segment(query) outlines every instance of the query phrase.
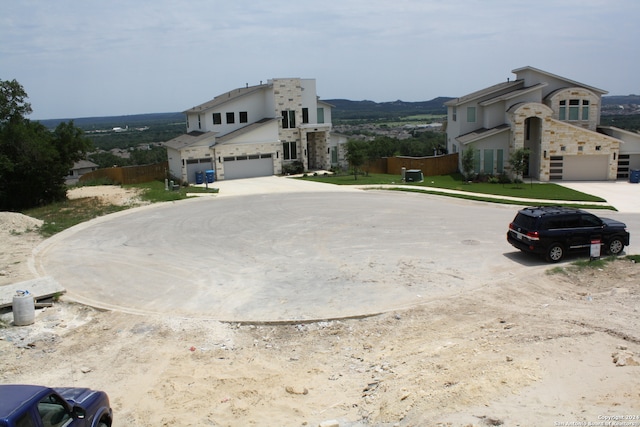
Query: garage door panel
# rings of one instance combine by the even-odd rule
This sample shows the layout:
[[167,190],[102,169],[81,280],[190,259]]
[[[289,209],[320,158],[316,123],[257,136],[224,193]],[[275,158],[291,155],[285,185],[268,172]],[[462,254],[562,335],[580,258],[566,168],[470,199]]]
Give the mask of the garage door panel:
[[273,161],[271,157],[267,158],[251,159],[230,161],[225,159],[224,166],[224,179],[235,179],[255,177],[266,176],[270,176],[274,174]]
[[575,155],[571,156],[564,156],[563,163],[563,180],[572,180],[576,181],[583,180],[607,180],[609,173],[608,155]]

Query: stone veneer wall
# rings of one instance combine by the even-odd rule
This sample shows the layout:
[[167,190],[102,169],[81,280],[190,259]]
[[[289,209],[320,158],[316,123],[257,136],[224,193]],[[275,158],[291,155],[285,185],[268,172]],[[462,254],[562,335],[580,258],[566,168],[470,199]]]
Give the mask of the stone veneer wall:
[[548,106],[537,103],[527,103],[520,106],[509,114],[512,125],[510,152],[524,147],[524,137],[525,133],[524,124],[526,119],[530,117],[539,117],[542,121],[540,154],[541,156],[538,180],[543,181],[549,181],[550,173],[550,156],[579,155],[609,155],[609,174],[608,179],[615,179],[617,175],[617,162],[614,158],[614,152],[616,159],[619,151],[619,143],[617,139],[562,121],[553,118],[554,113]]
[[[273,79],[273,87],[275,102],[275,117],[281,116],[281,112],[287,110],[295,111],[295,128],[283,128],[281,120],[279,123],[279,137],[282,142],[296,142],[296,148],[298,159],[302,159],[305,171],[308,167],[307,157],[303,154],[307,144],[302,144],[302,139],[298,128],[302,123],[302,89],[300,79],[293,78],[291,79]],[[281,146],[279,151],[283,151]]]
[[311,132],[302,132],[302,143],[304,147],[308,146],[309,150],[313,150],[313,153],[308,153],[307,158],[315,158],[317,169],[329,169],[331,166],[331,154],[327,152],[329,145],[329,133],[321,131],[313,131]]
[[[561,121],[553,119],[549,119],[545,126],[549,128],[549,132],[550,140],[543,142],[543,149],[548,151],[548,157],[553,156],[582,155],[609,155],[608,180],[615,180],[617,176],[617,159],[619,152],[619,140]],[[546,182],[549,180],[550,170],[550,161],[543,162],[543,170]]]
[[[592,131],[596,131],[599,121],[600,101],[600,97],[587,89],[577,87],[575,88],[569,88],[555,92],[552,96],[545,100],[545,104],[551,108],[553,112],[552,118],[559,120],[559,115],[560,107],[559,103],[562,99],[566,101],[566,118],[569,114],[569,101],[572,99],[579,99],[581,104],[583,100],[589,100],[589,117],[588,121],[581,120],[573,121],[564,120],[570,123],[588,129]],[[580,110],[580,119],[582,114]]]

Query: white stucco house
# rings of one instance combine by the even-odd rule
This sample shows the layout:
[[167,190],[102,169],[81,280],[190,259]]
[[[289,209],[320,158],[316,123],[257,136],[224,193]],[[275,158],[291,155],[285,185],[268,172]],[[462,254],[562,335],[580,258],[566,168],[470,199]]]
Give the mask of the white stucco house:
[[561,180],[611,180],[627,178],[631,169],[640,169],[640,134],[625,131],[617,128],[600,126],[601,97],[606,91],[528,66],[513,70],[515,78],[446,102],[448,111],[447,132],[447,147],[450,153],[461,153],[470,148],[474,150],[474,172],[489,174],[509,173],[509,159],[512,152],[522,147],[530,149],[528,165],[524,175],[540,181]]
[[318,99],[315,79],[287,78],[276,78],[259,85],[242,87],[222,94],[209,101],[186,110],[186,133],[165,143],[171,175],[185,182],[195,183],[199,172],[214,171],[216,180],[234,179],[281,174],[286,163],[301,162],[305,170],[328,169],[345,163],[342,137],[331,135],[331,105]]

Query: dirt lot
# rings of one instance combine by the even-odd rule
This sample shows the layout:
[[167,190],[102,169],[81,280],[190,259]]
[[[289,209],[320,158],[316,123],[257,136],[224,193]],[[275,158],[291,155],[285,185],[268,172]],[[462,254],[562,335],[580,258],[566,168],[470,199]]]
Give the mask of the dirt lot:
[[[479,426],[490,425],[523,426],[601,425],[616,418],[640,427],[640,290],[640,270],[634,262],[620,260],[602,269],[570,270],[555,274],[533,273],[526,267],[519,267],[510,283],[487,283],[481,289],[446,299],[432,300],[417,308],[360,319],[288,325],[227,324],[211,321],[164,317],[142,317],[123,313],[99,311],[61,299],[54,307],[38,310],[34,326],[13,327],[11,312],[0,316],[0,383],[33,383],[57,386],[88,386],[109,392],[115,416],[114,426]],[[35,231],[39,222],[18,214],[0,213],[0,286],[33,278],[26,261],[41,239]],[[135,195],[94,190],[97,195],[134,204]]]

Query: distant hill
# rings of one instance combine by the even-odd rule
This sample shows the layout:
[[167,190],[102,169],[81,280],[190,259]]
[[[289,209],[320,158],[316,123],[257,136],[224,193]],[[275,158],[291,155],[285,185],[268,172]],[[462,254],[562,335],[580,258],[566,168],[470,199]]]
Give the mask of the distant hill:
[[362,120],[383,118],[386,119],[397,117],[424,114],[442,115],[447,113],[444,103],[454,98],[444,97],[438,97],[429,101],[413,102],[407,102],[399,100],[395,101],[378,103],[369,100],[357,101],[342,99],[331,99],[323,101],[333,105],[332,117],[337,120],[356,119]]
[[156,125],[165,125],[169,123],[185,123],[185,115],[180,112],[172,112],[168,113],[154,113],[131,115],[96,117],[90,117],[70,119],[57,119],[37,120],[46,127],[52,129],[62,122],[74,121],[74,125],[84,130],[101,129],[110,129],[116,127],[124,127],[128,126],[132,128]]
[[[415,102],[395,101],[378,103],[370,100],[355,101],[344,99],[329,99],[324,101],[334,106],[332,116],[335,121],[346,120],[366,120],[389,119],[414,115],[426,114],[443,115],[447,112],[444,103],[452,99],[451,97],[438,97],[428,101]],[[38,120],[45,126],[52,129],[62,122],[73,120],[75,125],[85,130],[102,129],[110,129],[116,127],[128,127],[160,126],[178,123],[185,123],[185,115],[180,112],[170,112],[117,116],[77,118],[73,119],[56,119]],[[640,104],[640,95],[629,95],[625,96],[603,96],[602,101],[603,106]]]
[[632,95],[621,96],[617,95],[611,96],[602,96],[602,105],[623,105],[636,104],[640,104],[640,95],[630,94]]

